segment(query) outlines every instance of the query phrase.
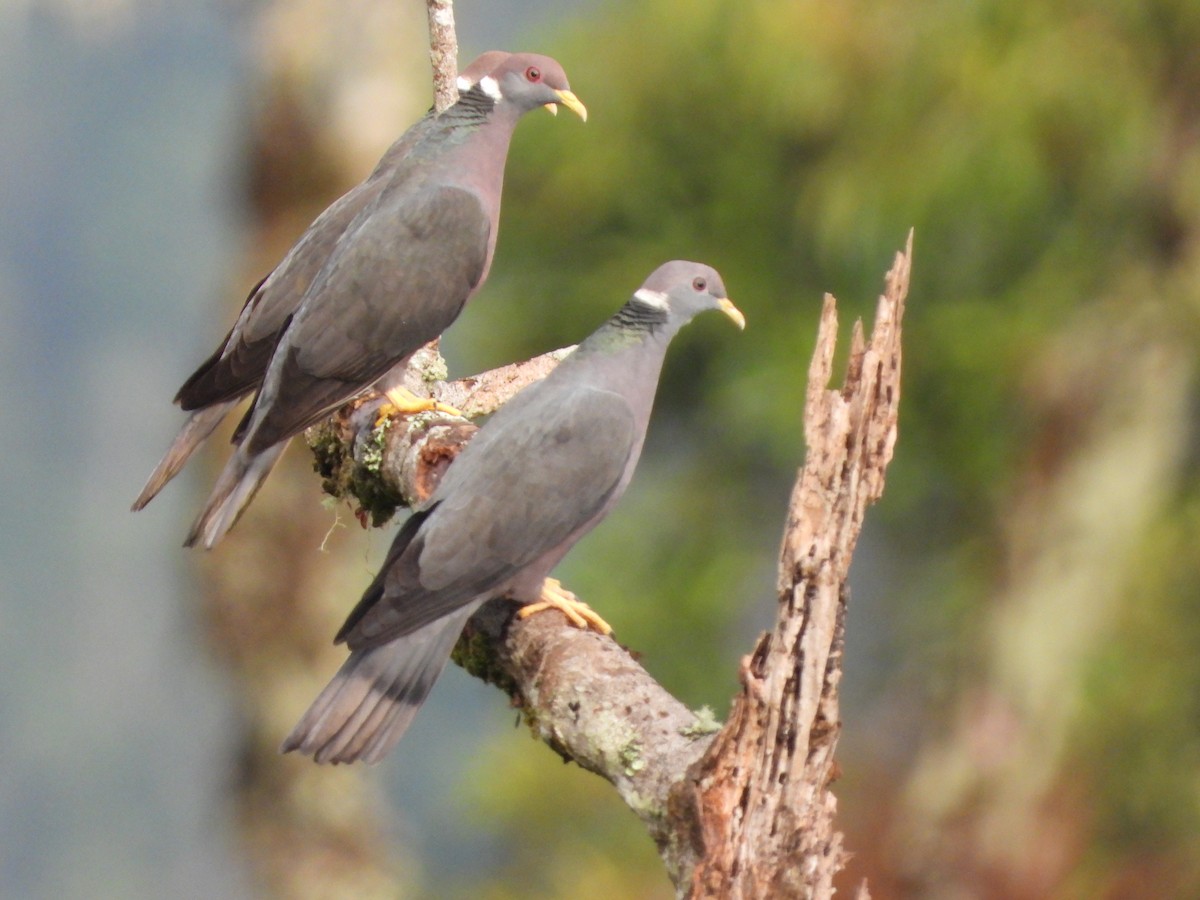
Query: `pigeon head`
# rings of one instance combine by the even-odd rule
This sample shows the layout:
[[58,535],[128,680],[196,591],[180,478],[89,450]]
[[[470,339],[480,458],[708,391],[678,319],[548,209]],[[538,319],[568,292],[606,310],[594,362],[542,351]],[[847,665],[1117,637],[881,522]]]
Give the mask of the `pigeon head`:
[[[502,54],[499,64],[479,79],[478,86],[495,101],[511,104],[522,112],[544,105],[552,112],[557,113],[557,104],[561,103],[586,121],[587,115],[586,106],[571,92],[566,75],[560,64],[552,58],[536,54],[519,53],[515,54]],[[482,56],[468,70],[482,61]]]
[[690,261],[676,260],[664,264],[653,272],[634,295],[631,302],[667,313],[669,317],[683,323],[702,311],[716,309],[723,312],[741,328],[745,328],[745,317],[727,297],[725,287],[719,273],[710,266]]
[[460,71],[456,82],[459,92],[466,92],[476,85],[481,79],[497,68],[513,54],[507,52],[494,50],[487,51],[479,56],[466,67]]

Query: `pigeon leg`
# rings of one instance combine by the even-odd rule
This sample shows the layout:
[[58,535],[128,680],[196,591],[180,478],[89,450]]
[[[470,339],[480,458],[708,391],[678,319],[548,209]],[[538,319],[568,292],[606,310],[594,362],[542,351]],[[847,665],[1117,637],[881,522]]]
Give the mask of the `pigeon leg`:
[[524,606],[516,613],[520,619],[548,609],[555,609],[563,613],[571,624],[584,629],[589,627],[603,635],[609,635],[613,628],[586,604],[579,600],[574,594],[562,587],[561,582],[552,578],[545,578],[539,600]]
[[419,397],[404,387],[396,387],[389,390],[384,394],[388,401],[378,410],[376,421],[377,426],[390,417],[400,415],[410,415],[427,411],[435,411],[454,416],[463,417],[463,413],[455,408],[448,405],[432,399]]

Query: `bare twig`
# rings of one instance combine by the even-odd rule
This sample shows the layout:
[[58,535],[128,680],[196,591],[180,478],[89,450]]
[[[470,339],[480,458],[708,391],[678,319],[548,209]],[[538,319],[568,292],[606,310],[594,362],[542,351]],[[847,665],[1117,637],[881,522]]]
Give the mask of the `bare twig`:
[[434,105],[436,111],[441,112],[456,102],[458,95],[456,82],[458,49],[452,0],[427,0],[428,25],[430,37],[430,55],[433,73]]

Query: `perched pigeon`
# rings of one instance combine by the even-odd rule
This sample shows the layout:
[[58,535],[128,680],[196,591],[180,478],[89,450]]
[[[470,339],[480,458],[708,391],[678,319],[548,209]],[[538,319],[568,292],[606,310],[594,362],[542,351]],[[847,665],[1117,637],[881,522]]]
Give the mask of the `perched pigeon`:
[[[259,352],[270,358],[256,400],[235,434],[236,449],[184,544],[212,547],[232,526],[282,452],[289,439],[362,390],[376,383],[398,407],[411,411],[428,407],[399,388],[399,376],[408,357],[451,324],[487,276],[496,241],[504,166],[511,135],[521,115],[538,106],[564,104],[585,118],[587,111],[571,91],[559,63],[545,56],[511,53],[467,91],[448,110],[426,122],[377,187],[344,226],[330,225],[331,248],[314,247],[322,264],[290,266],[304,295],[295,311],[283,319]],[[181,391],[184,407],[227,402],[219,375],[237,371],[237,352],[250,346],[240,338],[226,365],[201,373]],[[200,417],[193,435],[212,427]]]
[[[254,287],[231,331],[213,354],[183,385],[174,401],[191,414],[131,508],[142,509],[180,471],[196,448],[210,435],[241,398],[259,389],[278,338],[347,226],[363,211],[398,174],[403,174],[403,164],[412,147],[440,125],[432,109],[389,148],[369,176],[336,201],[314,221],[276,268]],[[464,93],[511,55],[501,51],[488,51],[476,59],[458,75],[457,88]]]
[[518,394],[489,420],[449,468],[429,500],[407,520],[395,539],[382,568],[336,637],[352,654],[284,742],[283,751],[299,750],[322,762],[378,761],[400,738],[437,679],[467,619],[488,599],[506,594],[528,605],[522,612],[556,606],[578,623],[578,614],[605,633],[609,627],[546,576],[575,543],[605,517],[627,487],[640,454],[666,349],[674,334],[701,310],[721,309],[742,327],[745,319],[727,298],[721,278],[712,267],[676,260],[657,269],[625,305],[542,380]]

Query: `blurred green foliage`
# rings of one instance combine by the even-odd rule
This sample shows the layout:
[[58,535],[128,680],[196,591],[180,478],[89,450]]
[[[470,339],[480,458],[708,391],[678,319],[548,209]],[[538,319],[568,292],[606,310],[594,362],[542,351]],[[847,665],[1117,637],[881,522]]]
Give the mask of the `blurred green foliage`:
[[[643,468],[621,508],[562,567],[566,583],[599,608],[654,674],[688,703],[726,710],[739,657],[772,618],[775,555],[792,477],[804,454],[800,421],[808,361],[823,291],[838,295],[845,340],[853,316],[869,316],[892,256],[915,226],[914,274],[905,332],[905,387],[897,457],[873,525],[898,560],[892,580],[872,584],[864,604],[887,608],[901,665],[875,674],[928,698],[970,670],[999,558],[1006,503],[1029,466],[1035,421],[1036,361],[1090,308],[1121,324],[1143,315],[1155,340],[1195,346],[1200,300],[1200,8],[1194,0],[1061,2],[986,0],[903,4],[858,0],[838,4],[776,0],[642,0],[608,4],[561,36],[527,43],[553,49],[591,113],[589,124],[535,117],[518,131],[508,169],[503,227],[491,284],[452,342],[478,369],[575,342],[614,309],[654,266],[673,257],[695,258],[716,265],[749,322],[741,336],[715,317],[698,321],[673,345]],[[1184,870],[1200,835],[1200,535],[1194,446],[1184,453],[1170,505],[1145,539],[1123,617],[1087,674],[1085,708],[1073,733],[1089,805],[1083,854],[1093,868],[1117,870],[1144,852]],[[514,852],[511,883],[527,887],[472,896],[569,897],[606,896],[668,896],[648,846],[616,875],[589,848],[592,839],[610,841],[620,854],[641,837],[633,817],[613,808],[591,776],[525,752],[503,760],[504,794],[474,814],[503,829],[533,818],[538,852]],[[575,859],[575,881],[546,870],[545,855]],[[547,792],[573,827],[541,818]],[[849,744],[842,750],[863,760],[897,757]],[[852,633],[848,669],[871,669],[875,660],[854,657]],[[939,703],[916,707],[935,720]]]

